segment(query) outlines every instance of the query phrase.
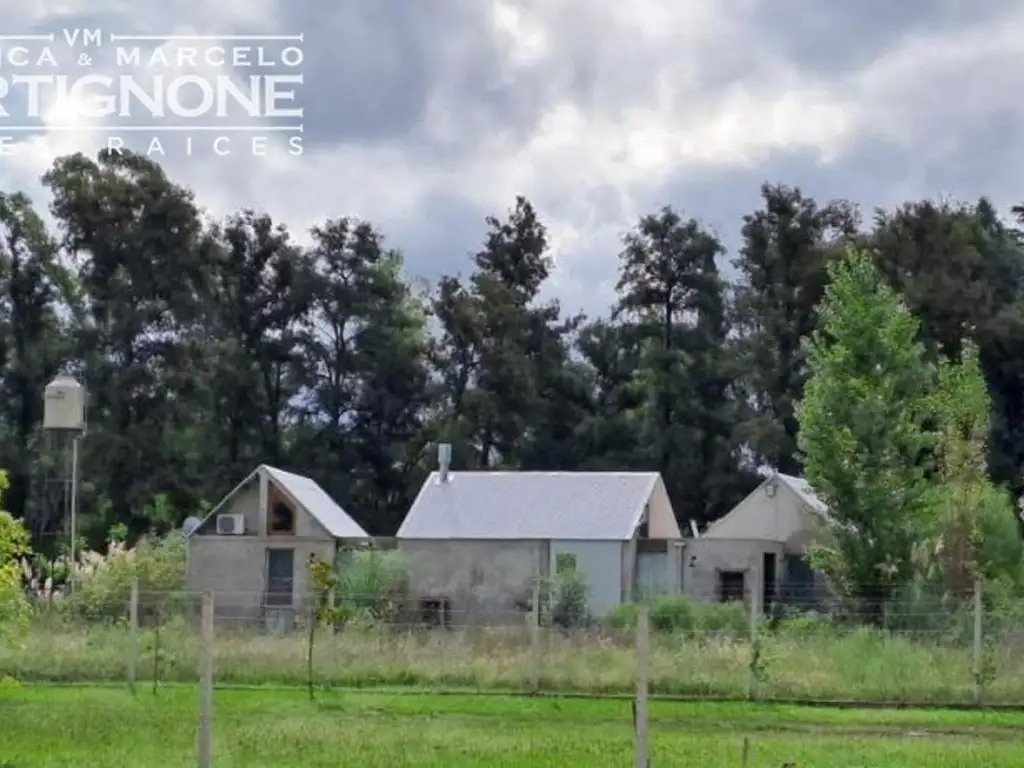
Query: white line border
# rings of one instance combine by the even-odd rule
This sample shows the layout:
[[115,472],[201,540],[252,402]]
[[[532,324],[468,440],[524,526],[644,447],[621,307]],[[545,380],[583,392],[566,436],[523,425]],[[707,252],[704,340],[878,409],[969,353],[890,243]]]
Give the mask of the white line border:
[[137,125],[123,126],[112,125],[94,126],[59,125],[38,125],[34,126],[22,125],[6,126],[0,123],[0,136],[7,132],[17,132],[21,133],[34,132],[40,133],[53,132],[75,132],[92,133],[105,132],[111,134],[137,132],[211,132],[215,131],[260,133],[265,132],[286,132],[301,133],[305,130],[303,124],[293,125],[247,126],[227,125],[223,126],[215,125],[182,126],[148,125],[141,126]]

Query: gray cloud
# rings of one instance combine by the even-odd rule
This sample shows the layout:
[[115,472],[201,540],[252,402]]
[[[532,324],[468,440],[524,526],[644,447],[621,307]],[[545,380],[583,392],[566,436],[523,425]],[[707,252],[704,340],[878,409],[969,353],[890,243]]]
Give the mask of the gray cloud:
[[[1023,153],[1014,143],[1024,123],[1020,102],[1023,8],[1010,0],[980,4],[954,0],[925,3],[747,0],[730,3],[592,0],[433,0],[353,0],[329,6],[268,0],[229,0],[216,4],[187,0],[144,6],[119,0],[65,1],[59,19],[45,2],[30,12],[12,0],[0,0],[6,27],[29,31],[98,25],[125,33],[160,34],[182,30],[205,34],[304,33],[306,150],[300,158],[276,152],[257,158],[243,148],[226,158],[170,151],[161,159],[172,175],[195,188],[201,201],[219,214],[244,205],[264,208],[302,232],[324,217],[357,214],[374,220],[406,255],[409,272],[428,277],[469,270],[469,258],[482,241],[486,214],[502,214],[520,193],[534,201],[550,229],[558,265],[549,290],[569,308],[601,311],[612,299],[620,235],[644,212],[672,203],[719,230],[734,251],[741,216],[758,205],[758,187],[763,180],[798,185],[817,198],[849,197],[867,208],[946,192],[970,199],[987,192],[1004,206],[1014,202]],[[88,134],[24,137],[19,156],[0,158],[0,184],[36,191],[35,178],[56,153],[94,149],[103,131]]]

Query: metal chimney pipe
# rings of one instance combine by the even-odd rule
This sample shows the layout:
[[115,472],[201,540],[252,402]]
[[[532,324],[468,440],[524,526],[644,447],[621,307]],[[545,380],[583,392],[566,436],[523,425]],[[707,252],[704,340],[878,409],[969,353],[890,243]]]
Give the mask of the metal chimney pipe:
[[452,452],[452,446],[448,443],[440,443],[438,447],[439,481],[443,484],[449,482],[450,476],[450,467]]

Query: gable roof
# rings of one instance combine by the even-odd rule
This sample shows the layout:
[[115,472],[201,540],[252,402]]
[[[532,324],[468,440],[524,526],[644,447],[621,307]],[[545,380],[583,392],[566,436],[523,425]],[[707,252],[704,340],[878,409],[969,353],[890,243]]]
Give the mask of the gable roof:
[[328,534],[336,538],[369,538],[368,534],[312,479],[266,465],[260,465],[222,499],[189,535],[190,536],[225,506],[244,488],[261,475],[265,477],[289,497],[295,503],[303,509],[326,530]]
[[800,500],[814,511],[825,517],[829,517],[829,509],[827,504],[815,494],[814,490],[807,481],[800,477],[778,473],[773,476],[783,483],[800,498]]
[[425,482],[397,534],[399,539],[499,539],[630,540],[660,479],[656,472],[450,472],[448,482],[441,484],[438,472],[433,472]]
[[709,525],[702,535],[712,537],[725,525],[726,521],[732,519],[749,500],[761,493],[766,486],[773,482],[779,483],[786,487],[797,499],[801,503],[824,520],[830,522],[831,518],[827,504],[814,493],[813,489],[807,481],[802,478],[777,472],[773,473],[767,477],[757,487],[726,514]]

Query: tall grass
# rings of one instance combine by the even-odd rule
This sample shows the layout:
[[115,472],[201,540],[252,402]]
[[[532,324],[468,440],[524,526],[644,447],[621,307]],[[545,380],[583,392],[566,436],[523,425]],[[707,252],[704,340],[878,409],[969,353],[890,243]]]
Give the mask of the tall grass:
[[[631,630],[544,628],[536,645],[526,627],[516,628],[427,629],[410,625],[356,623],[339,633],[316,632],[312,666],[315,685],[364,687],[401,686],[527,691],[536,670],[542,691],[624,694],[632,690],[636,661]],[[941,633],[894,634],[868,628],[837,629],[822,622],[793,619],[761,633],[758,690],[761,697],[950,703],[971,701],[975,689],[972,648]],[[0,672],[23,682],[124,682],[133,643],[124,623],[87,625],[55,617],[38,623],[15,647],[0,648]],[[744,697],[749,689],[752,648],[740,626],[655,632],[651,639],[650,675],[653,693],[711,697]],[[216,641],[216,680],[221,684],[306,686],[308,679],[308,634],[299,630],[279,637],[257,632],[219,631]],[[201,642],[193,624],[180,618],[139,631],[136,665],[139,681],[195,682]],[[1015,642],[989,642],[985,659],[990,671],[985,701],[1024,703],[1024,661]]]

